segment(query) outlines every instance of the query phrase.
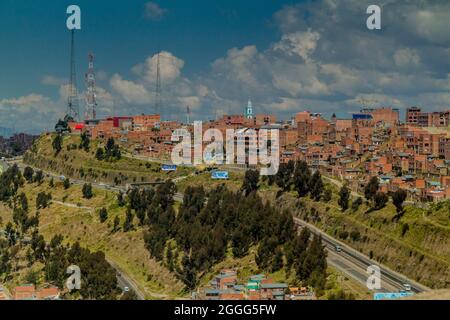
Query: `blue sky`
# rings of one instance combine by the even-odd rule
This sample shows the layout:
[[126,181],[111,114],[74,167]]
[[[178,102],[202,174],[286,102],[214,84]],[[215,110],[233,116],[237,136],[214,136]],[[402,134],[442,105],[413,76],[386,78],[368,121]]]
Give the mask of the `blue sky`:
[[160,48],[163,88],[163,118],[183,120],[186,105],[190,105],[196,118],[205,119],[226,113],[241,113],[250,97],[257,112],[273,113],[284,119],[299,111],[307,109],[328,115],[335,112],[344,117],[361,107],[361,99],[371,100],[372,106],[392,106],[402,110],[411,105],[419,105],[428,110],[449,109],[450,102],[450,3],[444,0],[378,1],[382,9],[382,31],[370,31],[365,27],[367,6],[375,1],[347,0],[285,1],[281,0],[204,0],[186,1],[176,0],[132,1],[80,0],[76,1],[54,0],[1,0],[0,5],[0,38],[3,44],[0,53],[0,126],[35,132],[52,126],[57,119],[64,115],[69,64],[69,35],[65,25],[67,5],[78,4],[82,11],[82,30],[77,33],[77,68],[80,97],[85,89],[83,78],[87,65],[87,54],[91,51],[95,54],[98,85],[99,115],[152,113],[154,101],[156,51]]
[[[34,90],[46,90],[39,82],[43,74],[50,74],[66,78],[68,58],[68,32],[65,25],[67,5],[78,4],[82,11],[82,30],[77,37],[77,63],[81,73],[81,68],[86,62],[86,52],[92,50],[97,57],[97,66],[110,72],[126,73],[131,65],[137,64],[160,48],[171,52],[187,61],[185,68],[186,76],[207,71],[211,63],[230,48],[242,46],[250,42],[262,47],[266,46],[276,39],[280,32],[271,23],[272,13],[293,1],[250,1],[228,0],[213,1],[207,0],[183,1],[171,0],[159,1],[167,11],[163,19],[156,21],[146,18],[145,5],[148,1],[137,0],[129,1],[118,0],[112,1],[101,0],[75,1],[47,0],[42,1],[28,0],[2,0],[0,4],[0,36],[7,45],[0,53],[2,73],[8,77],[2,77],[0,85],[0,97],[13,97],[26,94]],[[53,93],[47,89],[48,95]]]

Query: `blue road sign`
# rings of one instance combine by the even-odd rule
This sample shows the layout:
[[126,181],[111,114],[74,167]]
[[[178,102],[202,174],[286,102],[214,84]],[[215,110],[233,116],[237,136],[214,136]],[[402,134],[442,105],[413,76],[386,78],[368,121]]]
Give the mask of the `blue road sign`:
[[212,179],[219,180],[227,180],[229,179],[229,175],[228,171],[213,171],[212,174]]
[[177,170],[177,166],[175,165],[162,165],[162,171],[175,171]]

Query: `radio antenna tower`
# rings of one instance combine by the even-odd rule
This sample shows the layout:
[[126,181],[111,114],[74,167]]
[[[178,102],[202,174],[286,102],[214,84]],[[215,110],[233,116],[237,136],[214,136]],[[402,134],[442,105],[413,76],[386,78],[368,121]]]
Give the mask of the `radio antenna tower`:
[[187,114],[187,125],[190,125],[191,112],[189,104],[186,108]]
[[76,79],[75,58],[75,31],[74,28],[71,32],[71,42],[70,65],[70,81],[68,91],[68,102],[66,120],[72,120],[77,121],[79,115],[78,96]]
[[162,98],[162,90],[161,81],[160,62],[160,52],[158,52],[157,57],[157,71],[156,78],[155,97],[155,114],[160,114],[161,110]]
[[88,56],[89,64],[88,71],[85,76],[87,89],[86,96],[86,101],[85,120],[96,120],[96,109],[97,105],[95,83],[94,60],[94,56],[91,52]]

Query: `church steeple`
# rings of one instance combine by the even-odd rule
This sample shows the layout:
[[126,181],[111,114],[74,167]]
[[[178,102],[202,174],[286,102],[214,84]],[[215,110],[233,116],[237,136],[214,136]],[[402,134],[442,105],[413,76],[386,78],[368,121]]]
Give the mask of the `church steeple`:
[[247,107],[244,114],[245,118],[249,119],[253,119],[253,112],[252,101],[249,99]]

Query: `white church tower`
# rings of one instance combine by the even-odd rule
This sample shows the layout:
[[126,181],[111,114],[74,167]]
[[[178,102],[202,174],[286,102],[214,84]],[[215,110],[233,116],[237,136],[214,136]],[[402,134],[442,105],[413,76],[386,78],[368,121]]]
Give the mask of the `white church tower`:
[[254,116],[253,111],[252,102],[253,101],[249,100],[244,114],[245,118],[249,119],[253,119]]

